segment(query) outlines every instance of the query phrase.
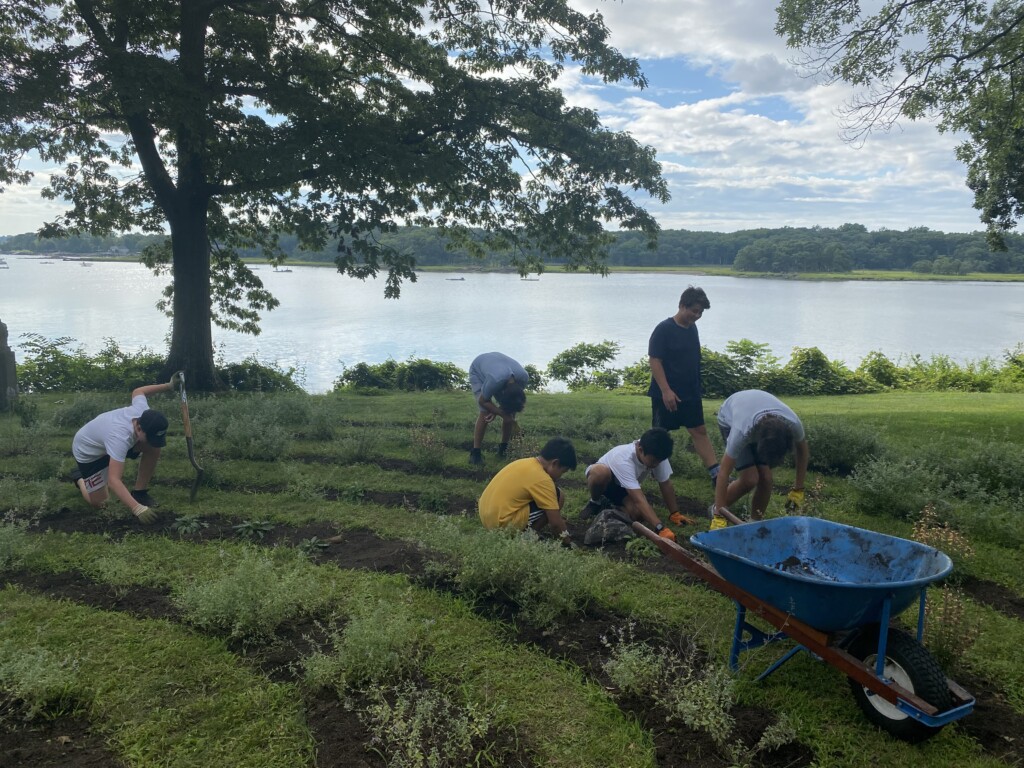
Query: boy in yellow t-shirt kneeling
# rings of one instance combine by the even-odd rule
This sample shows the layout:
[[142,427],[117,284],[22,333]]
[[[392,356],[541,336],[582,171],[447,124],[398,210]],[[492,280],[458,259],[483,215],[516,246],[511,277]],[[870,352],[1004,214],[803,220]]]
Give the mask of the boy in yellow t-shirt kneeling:
[[482,524],[488,529],[505,528],[525,530],[528,525],[537,530],[548,524],[565,545],[571,544],[566,522],[561,514],[565,496],[555,484],[565,473],[576,468],[577,460],[575,449],[571,441],[560,437],[551,439],[537,456],[511,462],[501,469],[489,482],[479,500],[478,507]]

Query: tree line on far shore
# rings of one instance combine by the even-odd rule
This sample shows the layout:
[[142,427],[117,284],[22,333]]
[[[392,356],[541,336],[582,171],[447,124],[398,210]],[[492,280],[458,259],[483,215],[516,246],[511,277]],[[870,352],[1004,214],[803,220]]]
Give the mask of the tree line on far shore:
[[[616,233],[609,247],[607,265],[629,267],[676,267],[725,266],[744,272],[777,273],[842,273],[857,270],[896,270],[951,275],[974,273],[1024,273],[1024,235],[1006,234],[1004,251],[990,251],[984,232],[964,233],[945,233],[920,226],[903,231],[884,229],[870,231],[862,224],[847,224],[837,227],[754,229],[727,233],[680,230],[662,230],[655,249],[649,249],[642,233]],[[381,241],[398,250],[415,256],[416,265],[498,269],[511,267],[511,253],[493,252],[481,259],[464,248],[451,247],[447,239],[433,228],[401,227],[397,232],[380,234]],[[0,239],[0,250],[10,253],[116,255],[139,254],[147,247],[157,247],[167,238],[159,235],[129,234],[108,237],[82,236],[47,240],[30,233]],[[334,243],[317,252],[299,250],[294,236],[280,235],[281,248],[292,260],[331,263],[338,252]]]

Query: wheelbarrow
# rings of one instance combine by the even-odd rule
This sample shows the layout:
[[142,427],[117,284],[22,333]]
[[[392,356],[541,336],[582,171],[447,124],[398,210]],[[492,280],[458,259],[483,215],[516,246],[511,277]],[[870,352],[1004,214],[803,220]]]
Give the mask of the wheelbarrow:
[[[920,742],[938,733],[943,726],[972,712],[975,698],[946,676],[937,662],[922,644],[927,586],[949,574],[953,566],[947,554],[916,542],[812,517],[783,517],[694,534],[689,541],[705,553],[711,565],[637,522],[632,530],[654,542],[662,552],[735,602],[737,610],[729,662],[736,671],[741,653],[789,638],[798,644],[757,677],[762,680],[804,650],[847,675],[856,701],[871,722],[893,735],[909,742]],[[891,620],[917,601],[918,607],[917,636],[889,625]],[[777,630],[767,634],[747,621],[748,610]]]

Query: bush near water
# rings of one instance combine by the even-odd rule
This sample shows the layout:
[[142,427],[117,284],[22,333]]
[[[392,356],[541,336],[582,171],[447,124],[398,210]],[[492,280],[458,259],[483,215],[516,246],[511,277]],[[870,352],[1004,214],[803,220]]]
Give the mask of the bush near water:
[[[744,339],[727,343],[722,353],[703,347],[702,380],[705,397],[718,398],[746,389],[762,389],[780,396],[844,395],[895,391],[1024,392],[1024,343],[1004,352],[1001,360],[986,358],[961,364],[942,354],[927,358],[914,354],[893,361],[877,350],[867,355],[855,369],[827,358],[817,347],[795,348],[784,365],[765,344]],[[159,380],[165,358],[149,349],[126,353],[109,337],[100,353],[89,355],[70,337],[51,339],[27,333],[21,346],[28,352],[17,366],[19,389],[24,393],[102,391],[119,391]],[[562,381],[570,391],[617,391],[626,394],[646,394],[651,377],[647,358],[620,369],[611,365],[621,346],[615,341],[606,340],[596,343],[580,343],[556,355],[543,371],[528,363],[529,391],[542,391],[549,381]],[[469,389],[468,373],[452,363],[419,358],[403,361],[363,362],[344,368],[334,383],[334,391],[449,391]],[[248,392],[301,391],[301,371],[250,357],[235,363],[218,362],[217,372],[228,390]]]

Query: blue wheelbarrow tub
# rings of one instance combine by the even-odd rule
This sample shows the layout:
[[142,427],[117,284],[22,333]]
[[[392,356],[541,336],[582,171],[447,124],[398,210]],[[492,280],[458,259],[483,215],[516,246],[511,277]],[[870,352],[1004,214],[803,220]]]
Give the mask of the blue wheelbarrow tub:
[[935,548],[904,539],[812,517],[783,517],[694,534],[689,541],[704,552],[717,572],[730,583],[810,626],[826,632],[835,632],[880,622],[885,598],[891,597],[890,615],[894,617],[916,601],[927,584],[945,577],[952,569],[950,557]]

